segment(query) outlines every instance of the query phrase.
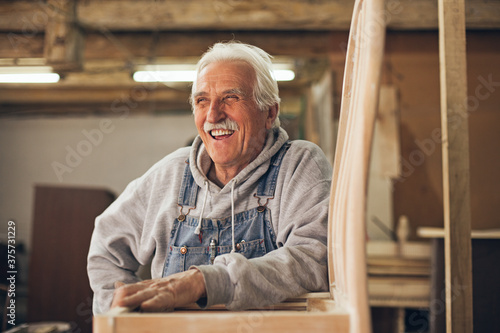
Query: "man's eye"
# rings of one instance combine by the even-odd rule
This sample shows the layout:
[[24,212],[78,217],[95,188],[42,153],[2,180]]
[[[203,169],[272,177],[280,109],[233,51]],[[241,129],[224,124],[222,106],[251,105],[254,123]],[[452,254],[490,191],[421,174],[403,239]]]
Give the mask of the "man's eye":
[[199,104],[204,102],[208,99],[201,97],[196,99],[196,104]]
[[229,95],[225,97],[224,96],[224,101],[229,102],[227,103],[232,103],[238,101],[239,99],[239,97],[235,95]]

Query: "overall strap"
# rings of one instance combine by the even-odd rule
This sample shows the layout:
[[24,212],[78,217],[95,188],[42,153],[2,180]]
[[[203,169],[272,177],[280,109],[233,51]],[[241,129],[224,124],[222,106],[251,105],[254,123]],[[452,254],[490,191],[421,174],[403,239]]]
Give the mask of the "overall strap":
[[199,186],[195,182],[191,172],[190,167],[189,160],[186,160],[186,164],[178,198],[178,205],[183,206],[194,208],[196,207],[196,203]]
[[259,197],[273,197],[275,191],[278,174],[281,166],[282,161],[284,156],[291,144],[288,140],[280,149],[271,159],[269,168],[267,172],[260,178],[258,186],[256,195]]

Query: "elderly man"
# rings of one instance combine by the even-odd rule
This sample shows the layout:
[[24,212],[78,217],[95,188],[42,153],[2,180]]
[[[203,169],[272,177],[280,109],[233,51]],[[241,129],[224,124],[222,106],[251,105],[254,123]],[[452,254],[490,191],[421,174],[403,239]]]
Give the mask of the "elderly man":
[[[162,311],[197,302],[202,308],[223,303],[230,309],[242,309],[272,304],[303,293],[328,289],[326,262],[327,213],[332,169],[321,150],[314,144],[304,141],[289,141],[287,133],[281,128],[278,120],[279,106],[278,86],[272,75],[270,56],[258,47],[234,42],[216,44],[199,60],[196,80],[193,84],[191,99],[198,136],[191,147],[182,148],[162,159],[141,177],[131,182],[117,200],[97,219],[88,257],[88,272],[94,294],[94,313],[101,313],[116,305],[148,311]],[[139,266],[151,263],[151,280],[140,281],[136,274]]]

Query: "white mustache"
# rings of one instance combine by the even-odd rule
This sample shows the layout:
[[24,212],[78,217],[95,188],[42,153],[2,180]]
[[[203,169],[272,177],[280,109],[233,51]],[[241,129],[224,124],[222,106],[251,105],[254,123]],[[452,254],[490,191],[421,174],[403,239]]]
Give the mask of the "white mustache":
[[227,118],[222,121],[214,124],[215,123],[205,122],[204,125],[204,131],[208,133],[209,132],[213,130],[220,129],[226,129],[230,130],[235,131],[239,130],[238,124],[234,121],[230,119]]

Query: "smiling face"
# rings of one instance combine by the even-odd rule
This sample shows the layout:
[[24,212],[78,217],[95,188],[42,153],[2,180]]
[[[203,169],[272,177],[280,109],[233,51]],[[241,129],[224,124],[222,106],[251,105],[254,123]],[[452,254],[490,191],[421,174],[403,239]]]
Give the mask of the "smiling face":
[[195,124],[209,154],[215,165],[217,171],[223,171],[234,176],[253,160],[262,151],[265,141],[267,129],[271,128],[277,112],[277,106],[263,112],[259,110],[254,99],[254,86],[256,82],[255,72],[251,66],[241,61],[224,61],[212,63],[206,67],[199,73],[193,95]]

